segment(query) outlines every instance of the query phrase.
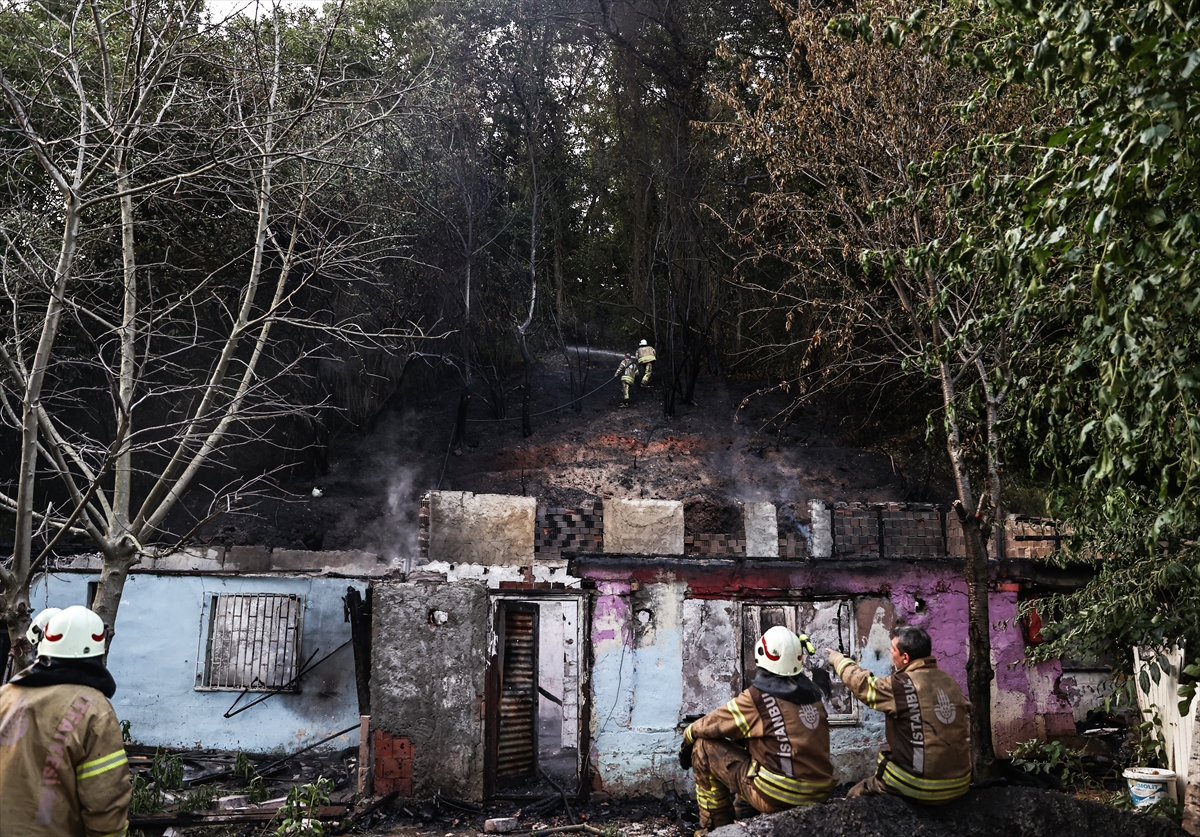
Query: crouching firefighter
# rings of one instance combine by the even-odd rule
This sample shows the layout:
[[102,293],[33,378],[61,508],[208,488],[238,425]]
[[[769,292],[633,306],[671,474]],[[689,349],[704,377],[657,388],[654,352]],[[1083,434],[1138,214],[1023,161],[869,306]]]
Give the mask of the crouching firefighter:
[[931,638],[924,629],[907,625],[892,631],[891,653],[896,672],[889,676],[877,677],[837,651],[828,648],[829,662],[851,692],[868,706],[886,714],[887,749],[879,755],[877,773],[853,787],[847,797],[880,794],[898,795],[926,805],[939,805],[956,799],[968,793],[971,776],[969,704],[953,677],[939,669],[931,653]]
[[118,721],[109,700],[116,686],[103,661],[109,631],[99,616],[85,607],[72,606],[54,615],[44,625],[37,648],[37,663],[14,676],[0,691],[0,837],[124,837],[128,831],[128,810],[132,793],[129,768]]
[[813,650],[806,637],[799,638],[784,626],[770,627],[755,647],[757,670],[751,686],[721,708],[707,714],[686,728],[679,759],[683,769],[693,769],[701,828],[708,830],[732,823],[735,818],[782,811],[797,806],[823,802],[836,784],[830,757],[830,732],[821,690],[803,672],[802,643]]

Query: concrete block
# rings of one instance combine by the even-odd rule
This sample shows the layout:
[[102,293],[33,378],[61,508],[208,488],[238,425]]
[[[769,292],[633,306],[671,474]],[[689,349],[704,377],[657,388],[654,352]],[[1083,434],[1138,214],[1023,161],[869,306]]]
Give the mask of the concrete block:
[[430,534],[429,555],[432,560],[456,563],[515,566],[532,564],[537,506],[536,498],[514,496],[437,491],[430,494]]
[[143,564],[134,571],[167,572],[203,572],[220,573],[224,568],[224,548],[219,549],[183,550],[152,559],[143,559]]
[[267,572],[270,567],[270,548],[261,546],[234,546],[227,549],[224,570],[245,573]]
[[[375,584],[373,598],[373,638],[370,724],[374,732],[375,794],[403,788],[408,795],[431,795],[438,791],[465,799],[481,799],[484,757],[481,697],[486,693],[484,677],[488,662],[488,587],[474,580],[439,584]],[[430,618],[437,610],[447,614],[444,620]]]
[[484,828],[484,833],[493,833],[506,834],[518,830],[520,823],[519,819],[512,817],[505,817],[503,818],[492,818],[485,821]]
[[236,794],[221,797],[215,800],[212,804],[212,808],[218,810],[227,810],[248,807],[248,796],[244,794]]
[[830,510],[824,501],[814,499],[809,502],[812,539],[812,550],[814,558],[831,558],[833,548],[832,517]]
[[743,505],[744,528],[746,539],[745,553],[748,558],[779,558],[779,535],[775,504],[768,502],[748,502]]
[[271,553],[269,567],[272,572],[305,572],[341,574],[359,576],[384,576],[389,570],[389,562],[375,553],[352,551],[275,550]]
[[683,555],[684,551],[684,514],[683,503],[678,501],[609,499],[604,501],[604,550],[609,553],[628,554]]

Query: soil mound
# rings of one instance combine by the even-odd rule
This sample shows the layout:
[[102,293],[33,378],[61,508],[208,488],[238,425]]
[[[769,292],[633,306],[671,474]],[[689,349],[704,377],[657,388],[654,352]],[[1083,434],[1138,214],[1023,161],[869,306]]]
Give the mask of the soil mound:
[[710,837],[812,837],[816,835],[851,835],[861,837],[1051,837],[1186,837],[1182,829],[1165,819],[1121,811],[1100,803],[1081,800],[1053,791],[1010,787],[973,790],[964,798],[940,807],[928,808],[917,806],[895,797],[871,797],[837,801],[795,809],[772,816],[763,816],[713,831]]

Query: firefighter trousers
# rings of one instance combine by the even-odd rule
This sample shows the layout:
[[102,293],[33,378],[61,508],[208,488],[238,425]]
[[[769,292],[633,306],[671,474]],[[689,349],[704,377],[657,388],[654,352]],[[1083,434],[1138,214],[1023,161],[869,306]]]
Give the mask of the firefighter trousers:
[[734,795],[761,813],[775,813],[793,807],[765,795],[754,785],[750,774],[752,763],[749,753],[745,748],[726,740],[697,739],[692,754],[692,764],[701,827],[711,829],[730,824],[735,820]]

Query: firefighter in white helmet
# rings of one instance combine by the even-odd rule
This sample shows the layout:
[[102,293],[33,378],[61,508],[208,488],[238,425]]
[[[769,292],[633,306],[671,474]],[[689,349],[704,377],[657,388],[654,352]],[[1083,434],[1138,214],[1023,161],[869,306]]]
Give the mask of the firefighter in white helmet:
[[118,721],[109,700],[116,686],[103,661],[109,631],[98,615],[81,606],[71,606],[52,616],[45,624],[38,647],[38,661],[0,688],[0,813],[0,837],[124,837],[128,830],[128,810],[132,792],[129,769]]
[[830,732],[821,689],[804,674],[803,650],[814,650],[806,637],[798,637],[784,626],[775,626],[766,631],[755,646],[756,672],[750,686],[723,707],[707,714],[687,727],[680,753],[680,767],[693,769],[702,832],[734,822],[737,796],[737,816],[759,812],[772,813],[825,800],[836,784],[830,757]]
[[636,354],[636,360],[641,370],[641,376],[640,385],[646,388],[650,387],[651,378],[656,358],[655,349],[649,345],[647,340],[642,339],[639,344]]
[[38,646],[42,638],[45,626],[50,620],[54,616],[61,612],[61,608],[46,608],[38,613],[34,618],[26,633],[26,638],[33,647],[36,656]]

